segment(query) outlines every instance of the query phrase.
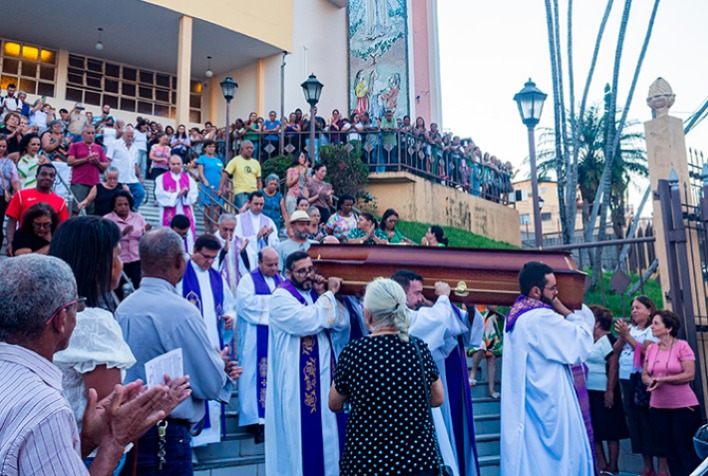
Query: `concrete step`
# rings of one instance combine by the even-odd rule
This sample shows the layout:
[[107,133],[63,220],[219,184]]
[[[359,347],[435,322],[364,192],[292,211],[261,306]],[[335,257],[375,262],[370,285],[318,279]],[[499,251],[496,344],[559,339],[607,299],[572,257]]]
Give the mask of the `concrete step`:
[[483,397],[472,397],[473,410],[473,414],[477,415],[500,414],[501,407],[501,403],[499,399],[493,399],[487,396]]
[[500,414],[493,414],[479,415],[475,414],[474,416],[475,434],[500,433]]
[[480,467],[480,476],[500,476],[500,458],[497,454],[492,456],[480,456],[478,459]]
[[500,433],[486,433],[484,434],[477,434],[476,439],[478,454],[479,457],[486,456],[500,456]]
[[[485,397],[489,397],[488,381],[484,380],[477,380],[477,385],[470,388],[470,393],[472,398]],[[495,391],[499,392],[501,391],[501,387],[499,382],[494,384]]]

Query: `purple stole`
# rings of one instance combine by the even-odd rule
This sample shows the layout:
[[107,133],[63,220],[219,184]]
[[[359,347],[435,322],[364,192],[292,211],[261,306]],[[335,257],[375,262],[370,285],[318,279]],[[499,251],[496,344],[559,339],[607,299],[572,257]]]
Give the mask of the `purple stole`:
[[[259,230],[254,230],[253,226],[249,212],[245,212],[239,216],[241,217],[241,229],[244,235],[244,238],[251,236],[257,236]],[[259,229],[266,225],[263,214],[259,214],[260,225]],[[265,240],[261,238],[258,243],[258,249],[260,249],[266,245]]]
[[[258,404],[258,414],[259,418],[265,418],[266,384],[267,386],[268,344],[268,325],[256,325],[257,377],[256,395]],[[272,293],[259,269],[257,268],[250,273],[253,280],[256,295],[271,295]],[[274,274],[274,279],[276,288],[282,284],[283,280],[279,274]]]
[[[167,172],[161,176],[164,189],[168,192],[177,192],[184,188],[189,188],[190,184],[188,175],[184,173],[181,174],[179,181],[179,189],[170,172]],[[162,226],[169,227],[171,221],[177,213],[177,206],[173,207],[164,207],[164,212],[162,218]],[[190,221],[190,227],[194,236],[196,236],[194,225],[194,221],[191,206],[187,205],[183,205],[184,214]]]
[[359,316],[360,310],[358,313],[352,301],[355,297],[343,296],[342,301],[347,308],[350,318],[350,341],[360,338],[366,335],[363,329]]
[[[214,302],[214,310],[216,317],[217,333],[219,337],[219,348],[223,349],[225,345],[229,345],[233,353],[233,345],[230,344],[233,339],[233,330],[225,331],[223,328],[223,321],[220,317],[223,311],[222,306],[224,293],[222,276],[215,269],[209,268],[209,279]],[[196,273],[192,265],[188,262],[186,268],[182,286],[183,297],[196,307],[204,317],[204,311],[202,303],[202,293]],[[204,401],[205,407],[204,428],[211,428],[211,424],[208,405],[208,401]],[[224,406],[222,403],[222,438],[225,434],[225,421]]]
[[[574,388],[583,418],[591,450],[593,455],[595,467],[597,467],[594,443],[594,435],[591,418],[589,396],[586,383],[586,367],[583,363],[576,365],[569,365],[573,379]],[[507,318],[506,332],[511,332],[517,320],[525,313],[534,309],[552,309],[551,306],[540,301],[528,297],[524,295],[520,295],[515,302],[512,307]]]
[[[446,382],[447,386],[446,393],[450,407],[452,423],[460,475],[467,474],[467,466],[473,463],[476,467],[476,474],[480,474],[478,460],[470,386],[468,382],[468,369],[464,343],[461,336],[457,336],[458,343],[445,360]],[[467,452],[466,441],[467,437],[467,445],[471,445],[473,453],[474,461],[469,461],[466,457]],[[463,320],[462,312],[457,306],[450,304],[458,319]]]
[[[301,337],[300,342],[300,357],[299,361],[300,391],[301,440],[303,469],[303,474],[309,476],[325,476],[323,452],[324,445],[323,441],[320,396],[321,389],[318,336],[314,335]],[[344,439],[346,424],[346,415],[340,412],[336,414],[338,430],[340,454],[344,447]],[[290,280],[286,280],[280,287],[288,292],[303,305],[308,306],[307,302]],[[334,350],[329,332],[325,331],[329,342],[331,359],[331,375],[333,379],[336,362]],[[313,303],[317,301],[318,296],[313,289],[311,295]]]

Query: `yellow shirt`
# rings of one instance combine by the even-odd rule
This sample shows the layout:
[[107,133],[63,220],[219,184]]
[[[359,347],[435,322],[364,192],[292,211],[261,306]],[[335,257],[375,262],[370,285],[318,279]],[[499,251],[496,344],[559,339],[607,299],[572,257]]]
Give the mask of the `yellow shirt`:
[[261,176],[261,168],[259,162],[255,159],[244,159],[241,155],[237,156],[228,163],[224,170],[232,178],[234,194],[245,193],[249,193],[258,190],[257,181]]

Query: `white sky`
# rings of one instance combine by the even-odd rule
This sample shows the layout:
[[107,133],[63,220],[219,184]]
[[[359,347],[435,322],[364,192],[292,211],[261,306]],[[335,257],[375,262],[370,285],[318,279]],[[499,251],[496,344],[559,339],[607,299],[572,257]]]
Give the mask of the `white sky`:
[[[471,137],[483,149],[519,167],[528,153],[527,135],[513,98],[530,76],[548,96],[539,127],[553,127],[551,75],[544,0],[438,0],[439,39],[441,63],[443,127],[459,135]],[[708,0],[663,0],[660,5],[628,118],[643,122],[652,118],[645,101],[649,85],[660,75],[670,83],[676,95],[676,101],[669,114],[684,119],[698,108],[708,96],[708,51]],[[576,98],[579,103],[587,75],[597,32],[606,2],[602,0],[575,0],[574,5],[574,61]],[[654,1],[648,0],[633,1],[621,67],[618,106],[624,105]],[[610,21],[607,26],[589,96],[589,103],[601,103],[604,85],[610,82],[619,23],[624,1],[615,0]],[[687,135],[687,146],[708,152],[708,119]],[[560,0],[562,39],[565,75],[567,70],[565,29],[567,0]],[[646,185],[642,184],[642,190],[630,190],[630,200],[637,205]],[[517,177],[528,175],[527,167]]]

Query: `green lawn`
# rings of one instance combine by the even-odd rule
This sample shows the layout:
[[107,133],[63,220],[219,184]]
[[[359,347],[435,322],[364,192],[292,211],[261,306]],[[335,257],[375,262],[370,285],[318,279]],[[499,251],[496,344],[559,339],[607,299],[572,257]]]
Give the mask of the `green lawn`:
[[[629,317],[631,309],[631,300],[633,296],[624,297],[624,308],[622,295],[615,293],[609,283],[613,273],[603,273],[604,289],[604,303],[602,293],[599,282],[595,289],[590,289],[585,295],[585,304],[589,305],[591,304],[602,305],[608,308],[612,313],[614,317]],[[649,279],[644,285],[644,294],[653,300],[659,310],[663,307],[663,301],[661,287],[655,280]],[[630,287],[639,280],[639,276],[635,274],[630,274],[632,281]],[[585,272],[592,276],[592,269],[584,269]],[[636,294],[642,294],[641,287]]]
[[[449,240],[449,246],[453,247],[517,249],[517,247],[507,243],[495,241],[475,234],[468,231],[456,228],[443,226],[444,231]],[[397,228],[403,235],[417,243],[419,243],[431,224],[405,221],[400,220],[397,225]]]

